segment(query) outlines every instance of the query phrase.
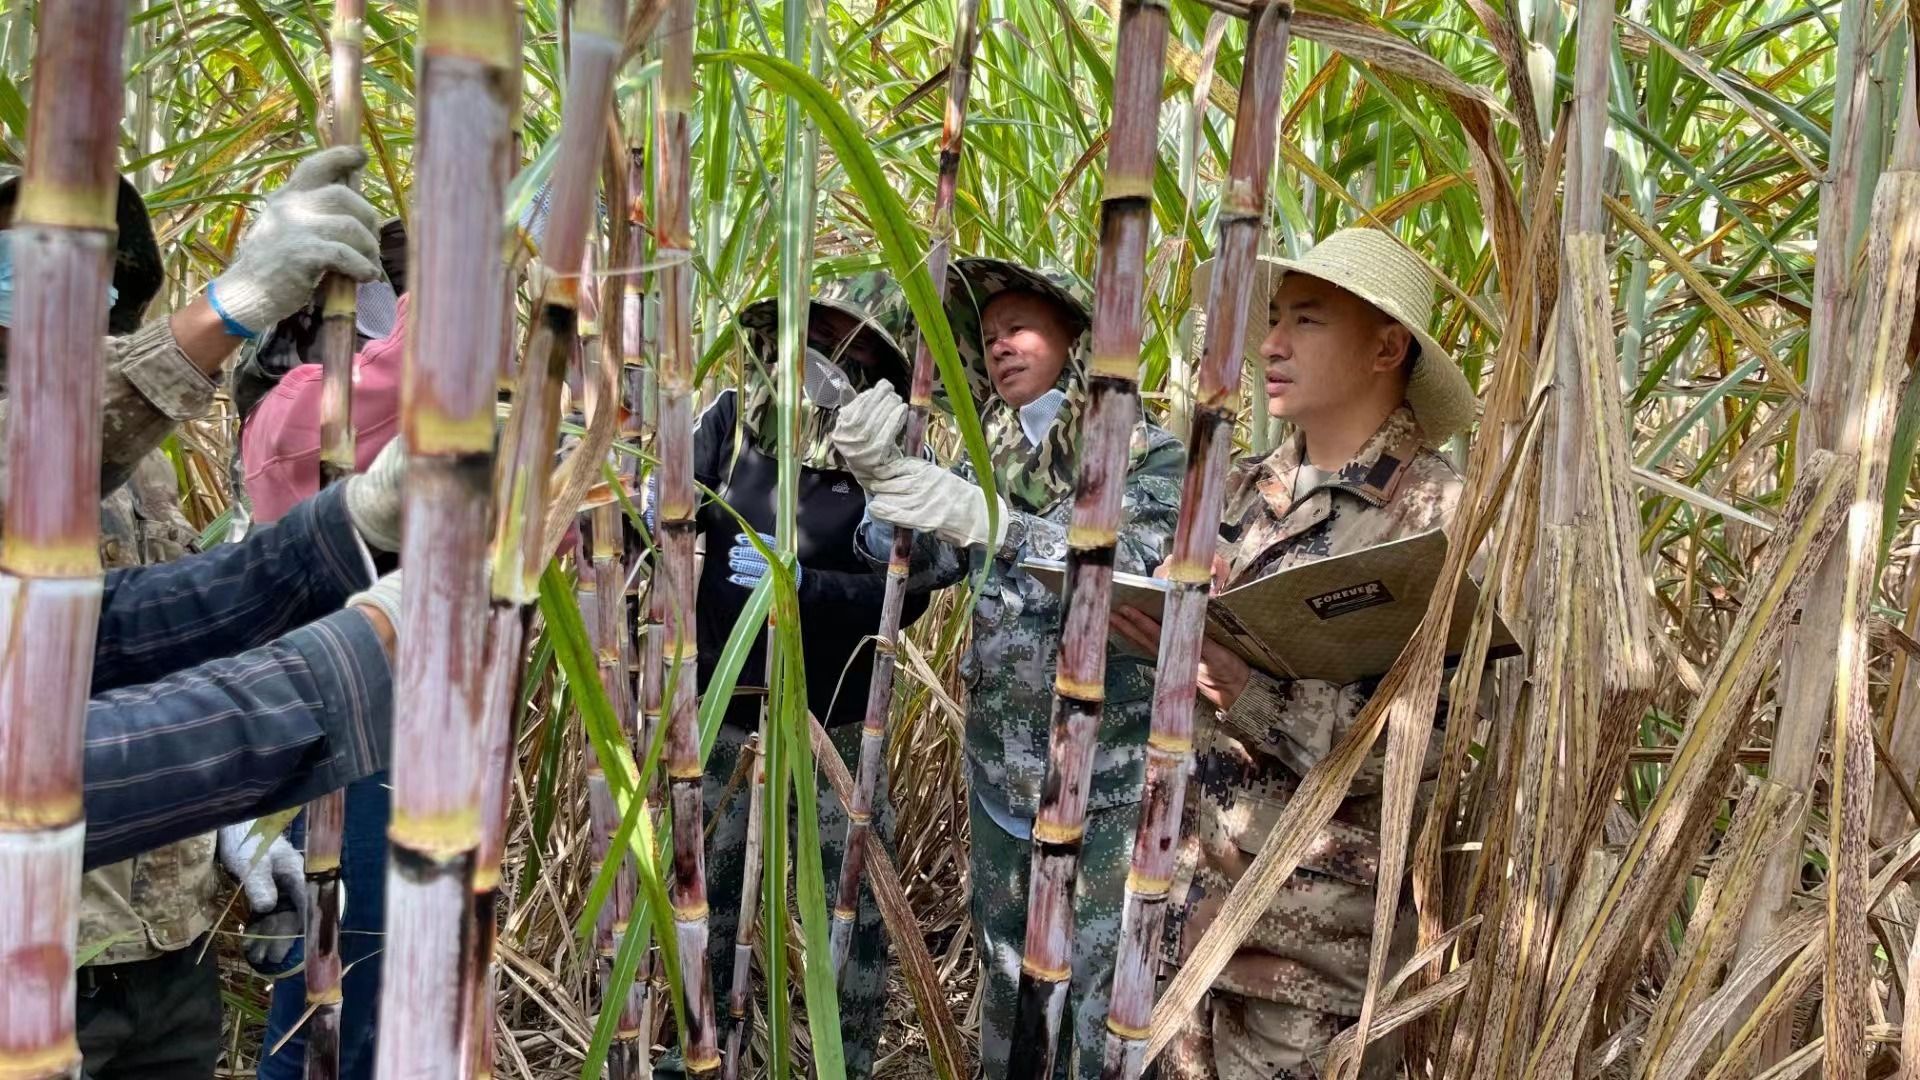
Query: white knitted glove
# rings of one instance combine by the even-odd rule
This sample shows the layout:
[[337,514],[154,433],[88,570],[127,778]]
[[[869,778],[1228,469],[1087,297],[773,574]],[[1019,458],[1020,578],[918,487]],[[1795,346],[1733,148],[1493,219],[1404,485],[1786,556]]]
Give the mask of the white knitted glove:
[[219,862],[239,884],[249,910],[245,950],[250,963],[259,968],[281,963],[304,930],[306,921],[306,893],[303,855],[283,836],[264,837],[257,829],[254,820],[219,828],[216,847]]
[[323,273],[336,272],[363,283],[380,277],[377,210],[346,184],[354,172],[366,164],[367,156],[359,147],[336,147],[318,152],[301,162],[287,182],[267,198],[258,216],[241,240],[226,271],[209,286],[209,298],[220,313],[253,335],[264,331],[309,303]]
[[840,456],[863,487],[870,487],[868,480],[876,477],[893,461],[904,456],[898,442],[908,414],[908,407],[889,384],[882,383],[862,392],[849,404],[838,411],[831,438]]
[[901,456],[883,467],[879,474],[861,482],[868,495],[867,512],[872,518],[901,527],[930,532],[942,540],[958,546],[986,545],[996,550],[1007,529],[1008,507],[1001,501],[997,530],[989,532],[988,506],[979,487],[929,461]]
[[397,553],[401,547],[402,491],[407,462],[403,438],[396,436],[387,443],[365,472],[354,474],[346,480],[345,499],[350,520],[361,537],[369,546],[386,552]]
[[349,597],[345,606],[363,605],[377,608],[387,619],[396,632],[401,625],[402,571],[396,570],[382,577],[367,589]]

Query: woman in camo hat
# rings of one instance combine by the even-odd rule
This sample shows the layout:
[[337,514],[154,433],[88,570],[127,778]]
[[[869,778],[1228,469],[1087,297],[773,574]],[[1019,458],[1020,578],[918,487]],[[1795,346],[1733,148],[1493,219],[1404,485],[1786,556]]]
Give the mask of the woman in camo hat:
[[[982,414],[1000,507],[991,532],[985,502],[965,463],[950,471],[902,456],[895,443],[905,406],[882,391],[872,391],[843,413],[834,437],[870,495],[869,513],[877,523],[860,537],[868,557],[884,564],[891,547],[891,525],[917,529],[913,574],[940,588],[958,582],[980,556],[989,564],[975,602],[971,643],[961,669],[969,690],[966,740],[970,785],[972,913],[982,956],[982,1065],[985,1076],[1004,1075],[1011,1056],[1026,924],[1032,827],[1046,773],[1061,601],[1057,593],[1021,566],[1026,560],[1065,560],[1086,395],[1089,310],[1073,280],[998,260],[965,258],[952,266],[947,311]],[[1070,1016],[1055,1054],[1057,1077],[1098,1077],[1130,848],[1140,800],[1153,679],[1152,663],[1112,650],[1107,660],[1104,711],[1093,768],[1075,904]],[[1115,569],[1148,574],[1163,559],[1174,525],[1185,454],[1175,437],[1142,419],[1133,432]]]
[[[897,285],[883,273],[866,273],[833,282],[821,289],[808,308],[798,434],[797,582],[809,709],[825,726],[849,768],[855,768],[874,652],[869,640],[879,624],[887,574],[857,556],[853,537],[864,516],[867,496],[835,451],[830,435],[834,414],[863,390],[880,385],[906,390],[909,371],[904,341],[912,318]],[[775,299],[750,304],[739,316],[744,389],[727,389],[702,413],[695,426],[693,464],[695,479],[725,502],[704,501],[694,518],[706,550],[697,591],[698,679],[704,692],[737,620],[769,566],[741,527],[742,518],[770,548],[774,545],[779,467],[775,375],[778,317]],[[713,831],[707,864],[710,911],[709,958],[720,1015],[726,1016],[748,821],[748,798],[739,784],[727,792],[743,747],[758,725],[767,659],[764,634],[747,656],[706,767],[705,810]],[[886,935],[871,892],[863,890],[849,956],[840,980],[840,1006],[848,1076],[870,1076],[886,1006]],[[818,810],[827,880],[837,877],[848,821],[833,791],[823,784]],[[884,838],[891,838],[892,817],[883,779],[875,795],[876,825]],[[927,609],[927,589],[910,589],[901,621],[909,625]]]

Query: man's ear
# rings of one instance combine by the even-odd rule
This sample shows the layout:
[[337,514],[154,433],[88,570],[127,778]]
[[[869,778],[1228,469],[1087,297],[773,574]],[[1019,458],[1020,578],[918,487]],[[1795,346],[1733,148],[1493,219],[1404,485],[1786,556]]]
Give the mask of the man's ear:
[[1412,344],[1411,333],[1396,320],[1384,319],[1377,338],[1378,347],[1370,362],[1371,369],[1377,373],[1395,372],[1401,368]]

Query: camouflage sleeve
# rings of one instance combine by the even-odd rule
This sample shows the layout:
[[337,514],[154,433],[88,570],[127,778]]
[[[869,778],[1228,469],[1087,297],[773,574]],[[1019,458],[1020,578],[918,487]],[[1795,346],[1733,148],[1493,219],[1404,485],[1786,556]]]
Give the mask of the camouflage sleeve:
[[[1164,559],[1177,521],[1181,484],[1186,462],[1185,450],[1174,436],[1155,426],[1143,424],[1135,429],[1133,449],[1123,497],[1122,523],[1116,551],[1116,569],[1127,573],[1151,575]],[[1016,511],[1009,518],[1006,537],[995,557],[1008,561],[1034,558],[1058,561],[1066,560],[1068,522]]]
[[[1318,680],[1280,680],[1256,669],[1244,691],[1231,708],[1220,714],[1218,723],[1250,750],[1277,759],[1298,776],[1320,762],[1353,725],[1368,703],[1380,680],[1370,679],[1344,685]],[[1378,794],[1384,777],[1385,739],[1379,739],[1357,774],[1350,793],[1356,796]],[[1443,684],[1435,719],[1446,717],[1449,703]]]
[[[150,322],[131,335],[107,338],[106,374],[101,410],[101,495],[107,496],[126,482],[142,459],[162,442],[179,421],[203,416],[211,405],[216,383],[190,362],[174,341],[169,320],[163,318]],[[4,444],[0,444],[0,490],[4,490],[6,464]],[[4,421],[7,405],[0,401],[0,422]]]
[[106,384],[102,408],[102,492],[108,492],[122,484],[143,457],[160,444],[178,422],[203,416],[210,407],[216,387],[214,381],[190,362],[174,341],[169,320],[159,317],[128,336],[109,339]]

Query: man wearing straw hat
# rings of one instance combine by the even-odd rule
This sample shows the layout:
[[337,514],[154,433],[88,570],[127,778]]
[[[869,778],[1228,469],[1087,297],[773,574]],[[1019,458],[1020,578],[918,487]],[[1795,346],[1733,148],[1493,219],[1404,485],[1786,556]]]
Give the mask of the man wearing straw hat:
[[[1229,477],[1216,579],[1222,587],[1441,527],[1457,507],[1461,482],[1435,446],[1470,427],[1477,403],[1464,375],[1428,331],[1434,279],[1424,262],[1384,231],[1354,227],[1337,232],[1298,259],[1262,258],[1256,296],[1269,299],[1265,319],[1249,315],[1246,352],[1263,365],[1269,414],[1290,421],[1294,434],[1268,456],[1238,462]],[[1314,1077],[1327,1042],[1357,1019],[1366,982],[1378,863],[1381,771],[1378,759],[1362,769],[1348,797],[1261,921],[1238,949],[1167,1059],[1169,1075],[1222,1080]],[[1198,735],[1182,862],[1169,941],[1185,956],[1258,852],[1303,775],[1330,750],[1363,709],[1377,680],[1341,685],[1312,680],[1281,680],[1251,669],[1230,650],[1206,643],[1197,684],[1215,713]],[[1158,645],[1159,624],[1128,607],[1114,613],[1115,630],[1149,651]],[[1396,1054],[1376,1043],[1362,1076],[1393,1076]],[[1403,916],[1397,953],[1404,960],[1414,921]]]

